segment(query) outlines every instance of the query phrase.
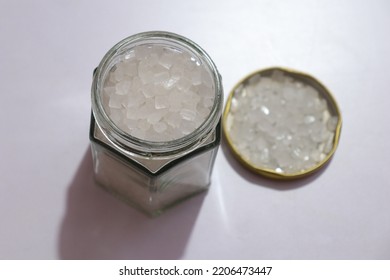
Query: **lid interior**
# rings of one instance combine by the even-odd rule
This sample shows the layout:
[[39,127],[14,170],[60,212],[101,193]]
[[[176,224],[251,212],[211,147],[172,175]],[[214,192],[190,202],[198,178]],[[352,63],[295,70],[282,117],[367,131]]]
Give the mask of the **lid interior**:
[[235,86],[230,94],[224,111],[223,128],[226,139],[235,156],[247,167],[253,171],[271,178],[288,179],[303,177],[316,171],[329,161],[336,149],[341,131],[341,115],[336,102],[330,92],[316,79],[304,73],[282,68],[270,68],[255,72],[246,77]]

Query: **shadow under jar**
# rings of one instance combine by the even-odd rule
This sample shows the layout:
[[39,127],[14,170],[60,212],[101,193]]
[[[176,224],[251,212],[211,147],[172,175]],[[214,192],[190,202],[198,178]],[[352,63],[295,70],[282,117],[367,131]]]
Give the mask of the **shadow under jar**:
[[204,50],[188,39],[173,33],[163,32],[146,32],[131,36],[119,42],[105,55],[94,73],[92,88],[92,113],[90,135],[94,166],[94,172],[97,183],[126,202],[151,215],[157,215],[167,208],[208,188],[215,159],[220,141],[221,130],[220,126],[223,97],[221,78],[214,63]]

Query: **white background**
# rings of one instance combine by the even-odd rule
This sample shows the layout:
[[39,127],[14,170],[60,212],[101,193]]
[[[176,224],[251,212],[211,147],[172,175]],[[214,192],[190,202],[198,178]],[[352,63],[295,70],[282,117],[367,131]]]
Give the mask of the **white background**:
[[[390,163],[389,141],[390,97],[390,1],[200,1],[0,1],[0,192],[0,259],[299,259],[390,259],[390,185],[388,176]],[[271,66],[285,66],[313,74],[330,89],[338,101],[344,120],[339,147],[331,163],[319,174],[303,180],[285,183],[267,180],[251,173],[236,163],[223,142],[217,158],[210,191],[173,208],[157,219],[151,219],[115,199],[94,185],[88,135],[90,116],[90,91],[92,72],[108,49],[123,38],[136,33],[151,30],[164,30],[178,33],[195,41],[210,54],[222,74],[226,96],[236,82],[251,71]]]

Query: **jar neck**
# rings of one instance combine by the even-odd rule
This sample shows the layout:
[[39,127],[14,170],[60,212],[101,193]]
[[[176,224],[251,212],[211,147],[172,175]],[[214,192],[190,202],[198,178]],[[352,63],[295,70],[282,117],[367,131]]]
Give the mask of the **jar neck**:
[[[134,35],[123,40],[114,46],[104,57],[94,73],[92,88],[92,110],[97,123],[105,135],[113,145],[136,154],[149,157],[171,155],[190,151],[201,145],[210,133],[217,125],[221,116],[223,100],[223,91],[221,78],[215,65],[206,52],[193,42],[186,38],[172,33],[162,32],[147,32]],[[204,122],[191,133],[181,138],[169,141],[159,142],[148,141],[134,137],[118,128],[108,116],[103,107],[102,100],[102,91],[106,75],[112,65],[122,56],[125,51],[145,42],[152,43],[157,42],[161,42],[165,44],[170,44],[176,47],[188,50],[196,54],[210,71],[213,80],[214,96],[214,103],[208,116]]]

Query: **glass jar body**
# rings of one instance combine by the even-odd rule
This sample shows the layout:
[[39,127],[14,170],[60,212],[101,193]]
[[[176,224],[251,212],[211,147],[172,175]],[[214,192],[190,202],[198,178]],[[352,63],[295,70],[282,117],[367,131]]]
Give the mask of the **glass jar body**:
[[[219,124],[210,134],[208,141],[197,149],[183,156],[173,156],[171,160],[157,172],[153,173],[140,163],[142,158],[129,156],[121,152],[110,144],[107,138],[103,135],[92,116],[91,125],[91,132],[90,136],[93,159],[94,171],[95,180],[99,185],[125,202],[153,216],[157,215],[166,209],[182,201],[208,189],[210,184],[213,167],[220,142],[221,132]],[[159,159],[147,158],[143,158],[143,162],[157,161]]]
[[[207,189],[210,184],[212,170],[220,141],[221,130],[220,125],[223,93],[220,77],[214,64],[205,52],[198,46],[187,39],[175,34],[163,32],[149,32],[136,35],[125,39],[112,48],[103,59],[94,74],[94,80],[92,88],[92,111],[90,136],[93,158],[95,179],[98,184],[124,201],[151,215],[157,215],[166,209],[181,201]],[[215,93],[214,105],[208,117],[200,127],[185,137],[168,142],[150,142],[137,139],[119,130],[106,115],[100,103],[100,90],[104,81],[104,75],[107,71],[107,67],[112,67],[112,61],[118,60],[118,56],[124,55],[127,49],[131,49],[134,44],[138,45],[145,41],[150,44],[154,41],[161,43],[190,49],[208,68],[212,74]]]

